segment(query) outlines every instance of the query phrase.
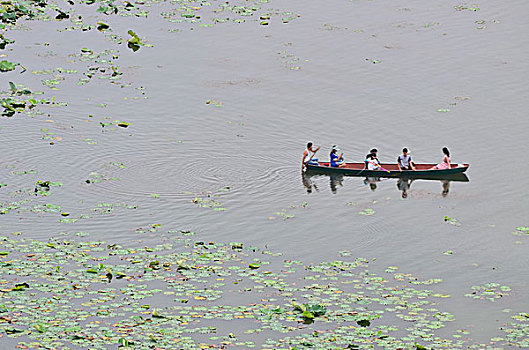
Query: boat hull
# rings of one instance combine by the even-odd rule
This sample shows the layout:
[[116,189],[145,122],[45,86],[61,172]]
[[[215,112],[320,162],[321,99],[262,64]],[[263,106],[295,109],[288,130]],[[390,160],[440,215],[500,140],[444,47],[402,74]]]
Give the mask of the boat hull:
[[320,165],[307,165],[306,169],[307,173],[316,174],[323,174],[348,176],[367,177],[396,178],[431,179],[459,181],[468,181],[468,177],[463,173],[468,169],[469,164],[453,164],[450,169],[430,169],[437,164],[416,164],[416,171],[411,171],[405,170],[400,172],[396,164],[381,164],[381,166],[390,171],[378,170],[372,170],[364,169],[364,163],[347,163],[345,167],[330,167],[328,163],[320,163]]

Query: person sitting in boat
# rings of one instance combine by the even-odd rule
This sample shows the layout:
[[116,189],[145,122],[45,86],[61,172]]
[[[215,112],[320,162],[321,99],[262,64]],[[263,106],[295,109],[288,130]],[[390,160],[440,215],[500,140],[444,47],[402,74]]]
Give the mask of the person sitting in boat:
[[367,156],[365,161],[367,164],[367,169],[370,170],[379,170],[381,169],[380,164],[376,156],[376,154],[372,153],[368,155]]
[[438,170],[445,169],[449,169],[451,168],[450,157],[450,153],[447,147],[443,147],[442,151],[444,155],[442,159],[442,162],[431,168],[430,170],[434,170],[434,169]]
[[[313,144],[312,142],[308,142],[307,145],[307,147],[303,153],[302,164],[302,170],[304,170],[306,166],[306,163],[315,159],[313,158],[316,153],[320,148],[319,146],[315,149],[313,149]],[[311,151],[313,153],[312,158],[310,155]]]
[[338,149],[336,145],[333,145],[332,149],[330,153],[330,166],[333,167],[344,167],[345,165],[344,159],[343,157],[343,153],[340,153],[338,156]]
[[412,161],[411,157],[408,153],[408,149],[407,148],[403,148],[402,150],[403,154],[397,157],[397,163],[399,171],[408,170],[416,170],[413,162]]
[[377,155],[378,150],[375,148],[372,149],[371,149],[369,154],[367,154],[364,161],[365,165],[364,169],[368,169],[368,159],[370,159],[371,155],[375,155],[374,156],[378,163],[379,163],[377,156]]

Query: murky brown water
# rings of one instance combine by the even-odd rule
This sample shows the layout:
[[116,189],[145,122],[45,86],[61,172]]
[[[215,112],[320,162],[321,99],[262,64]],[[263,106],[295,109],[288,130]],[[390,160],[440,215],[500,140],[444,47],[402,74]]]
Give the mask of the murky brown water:
[[[63,181],[43,202],[59,204],[74,216],[85,214],[100,203],[125,203],[139,206],[135,211],[122,210],[69,224],[58,223],[55,216],[14,211],[0,217],[1,234],[20,231],[27,237],[44,239],[59,232],[89,232],[91,237],[123,242],[151,239],[137,234],[134,230],[157,223],[168,229],[190,229],[206,240],[245,242],[283,252],[287,256],[309,262],[334,259],[340,250],[350,250],[354,256],[376,258],[375,269],[393,265],[426,278],[443,278],[439,288],[453,296],[441,304],[456,316],[457,325],[471,329],[478,340],[493,336],[509,316],[501,310],[528,311],[528,237],[511,235],[516,226],[528,226],[529,183],[525,178],[529,165],[526,149],[529,64],[527,4],[519,1],[479,1],[479,11],[455,11],[456,2],[397,1],[393,2],[340,0],[331,2],[275,1],[269,6],[301,15],[288,24],[227,23],[195,28],[162,20],[156,13],[176,7],[168,3],[157,5],[147,19],[135,19],[133,29],[155,47],[142,47],[136,54],[95,31],[58,32],[67,22],[24,22],[29,30],[8,32],[17,44],[6,54],[9,60],[23,63],[28,72],[0,73],[2,90],[10,80],[44,92],[69,106],[40,108],[46,115],[31,117],[21,114],[0,120],[2,145],[0,179],[9,186],[0,190],[0,202],[13,202],[24,196],[9,191],[33,187],[37,180]],[[406,145],[417,163],[440,162],[442,146],[450,147],[453,162],[470,162],[469,183],[452,182],[445,198],[441,181],[415,180],[404,200],[395,179],[378,182],[374,191],[360,178],[311,177],[312,191],[308,193],[299,170],[303,147],[310,140],[323,147],[318,158],[326,160],[331,144],[339,144],[348,161],[361,161],[369,149],[377,146],[381,161],[392,162]],[[125,87],[95,77],[88,85],[75,85],[82,72],[95,63],[80,61],[76,55],[83,46],[93,50],[120,49],[119,65]],[[471,286],[493,281],[513,287],[511,297],[487,304],[464,298]],[[77,70],[81,73],[65,77],[55,92],[40,84],[43,77],[30,71],[60,67]],[[210,190],[224,212],[200,207],[192,200],[206,197]],[[111,20],[113,30],[123,36],[131,25],[127,18]],[[133,123],[127,129],[99,125],[109,119]],[[105,176],[101,183],[85,183],[94,171]],[[43,128],[61,138],[51,146]],[[461,227],[444,223],[444,215],[459,220]],[[14,175],[16,171],[38,170],[37,174]],[[374,216],[357,214],[367,208],[375,210]],[[275,213],[284,210],[289,219]],[[123,163],[124,169],[110,163]],[[182,32],[167,32],[178,27]]]

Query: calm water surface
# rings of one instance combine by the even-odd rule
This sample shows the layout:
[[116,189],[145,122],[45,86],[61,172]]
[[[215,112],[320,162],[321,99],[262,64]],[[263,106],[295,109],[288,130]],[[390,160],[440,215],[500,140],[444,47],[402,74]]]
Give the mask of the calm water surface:
[[[510,234],[517,226],[528,226],[529,160],[526,152],[529,63],[528,3],[517,1],[481,1],[477,12],[453,10],[457,2],[392,1],[330,1],[276,1],[270,6],[288,10],[301,15],[289,24],[264,26],[248,23],[219,25],[172,33],[166,30],[177,26],[154,15],[138,21],[135,29],[155,47],[145,47],[135,53],[120,46],[121,82],[133,84],[124,88],[96,79],[84,87],[75,84],[79,76],[67,77],[56,92],[41,88],[69,106],[44,109],[45,115],[33,118],[22,115],[0,119],[2,145],[0,178],[10,186],[0,191],[0,201],[9,202],[18,197],[9,189],[32,188],[36,180],[47,179],[64,182],[62,188],[53,188],[46,202],[62,204],[64,210],[78,216],[103,202],[137,205],[135,212],[124,210],[67,225],[58,223],[56,217],[12,212],[0,218],[1,234],[20,231],[27,237],[45,239],[59,232],[88,231],[92,238],[142,244],[156,238],[135,234],[135,229],[158,223],[168,229],[195,230],[203,240],[237,241],[268,248],[305,263],[336,259],[344,249],[356,256],[376,259],[371,268],[381,271],[391,265],[424,278],[443,278],[443,284],[432,287],[453,296],[440,304],[455,315],[459,327],[471,328],[478,340],[489,339],[509,317],[502,309],[528,311],[529,287],[527,275],[529,238]],[[408,147],[416,163],[438,163],[443,145],[450,147],[453,162],[470,162],[469,182],[450,182],[448,195],[442,196],[443,182],[416,180],[403,200],[395,179],[377,181],[375,191],[360,178],[301,177],[300,159],[307,140],[323,146],[317,157],[326,160],[331,145],[338,143],[348,161],[359,161],[374,146],[383,162],[393,162],[402,147]],[[30,30],[10,33],[18,44],[7,57],[28,67],[28,73],[2,73],[2,88],[11,80],[37,87],[43,78],[29,71],[61,67],[83,71],[91,64],[69,56],[85,46],[97,51],[117,47],[94,32],[57,32],[64,22],[25,22]],[[495,281],[513,287],[511,297],[492,303],[473,302],[463,296],[473,286]],[[202,208],[191,202],[197,197],[206,198],[210,191],[226,211]],[[131,122],[130,128],[113,130],[98,124],[106,118]],[[87,184],[93,172],[120,179]],[[45,127],[63,139],[52,144],[42,139]],[[125,32],[129,25],[114,19],[113,30]],[[444,223],[444,215],[458,219],[461,227]],[[12,172],[38,169],[38,174],[16,175]],[[375,215],[359,215],[366,207],[375,210]],[[171,4],[161,4],[154,12],[170,9]],[[206,104],[207,100],[221,101],[222,107]],[[295,216],[284,220],[278,211]],[[111,162],[123,163],[124,168],[112,166]]]

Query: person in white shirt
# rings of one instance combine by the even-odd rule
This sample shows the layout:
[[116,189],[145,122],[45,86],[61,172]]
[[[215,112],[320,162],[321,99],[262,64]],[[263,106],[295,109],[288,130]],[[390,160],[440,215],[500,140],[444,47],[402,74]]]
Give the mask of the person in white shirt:
[[[312,142],[308,142],[307,144],[307,148],[305,149],[303,153],[302,164],[302,170],[304,170],[306,166],[306,163],[308,163],[320,148],[319,146],[315,149],[313,149],[313,145]],[[313,155],[311,157],[310,154],[312,151]]]
[[413,162],[412,161],[411,157],[408,153],[408,149],[407,148],[403,148],[402,152],[404,153],[397,158],[397,163],[399,170],[400,171],[407,170],[411,170],[415,171],[416,170]]
[[375,148],[374,148],[369,151],[371,152],[367,154],[365,159],[364,161],[365,165],[364,169],[368,169],[368,160],[371,159],[371,155],[373,155],[378,163],[381,163],[378,160],[377,154],[378,150]]
[[371,153],[366,157],[367,169],[370,170],[379,170],[381,169],[380,164],[375,154]]

